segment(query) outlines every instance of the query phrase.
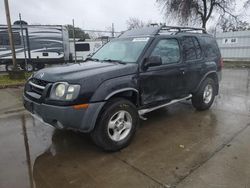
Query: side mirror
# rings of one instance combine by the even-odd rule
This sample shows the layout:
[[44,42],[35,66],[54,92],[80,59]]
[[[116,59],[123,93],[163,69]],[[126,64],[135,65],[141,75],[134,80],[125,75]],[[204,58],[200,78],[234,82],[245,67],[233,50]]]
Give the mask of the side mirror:
[[150,67],[157,66],[163,65],[162,64],[162,58],[159,56],[152,56],[150,57],[145,59],[144,64],[144,68],[146,69]]

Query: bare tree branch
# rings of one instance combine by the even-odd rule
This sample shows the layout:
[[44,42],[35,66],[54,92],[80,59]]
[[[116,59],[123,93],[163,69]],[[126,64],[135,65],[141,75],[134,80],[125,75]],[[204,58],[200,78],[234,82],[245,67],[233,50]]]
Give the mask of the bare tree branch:
[[[229,15],[234,18],[237,19],[237,15],[234,14],[234,4],[235,0],[156,0],[157,3],[161,5],[166,16],[167,17],[175,18],[177,20],[181,23],[186,23],[189,21],[194,19],[195,21],[199,20],[204,28],[206,28],[207,23],[215,14]],[[250,0],[244,0],[246,4],[246,5],[250,5]]]
[[153,23],[151,21],[145,22],[137,18],[132,17],[134,18],[130,18],[126,21],[127,23],[127,27],[129,30],[132,29],[141,28],[147,26],[148,26]]

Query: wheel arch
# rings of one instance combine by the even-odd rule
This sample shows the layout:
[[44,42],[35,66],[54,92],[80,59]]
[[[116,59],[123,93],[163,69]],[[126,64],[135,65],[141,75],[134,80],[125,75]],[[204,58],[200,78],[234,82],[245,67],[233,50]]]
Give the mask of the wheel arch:
[[139,104],[139,91],[137,89],[133,88],[122,88],[124,89],[120,89],[115,91],[111,93],[107,96],[106,96],[105,100],[109,100],[113,98],[124,98],[128,100],[134,104],[136,106],[140,105]]
[[210,78],[214,80],[215,81],[216,89],[216,95],[218,95],[219,91],[219,79],[216,71],[211,71],[207,73],[206,73],[201,80],[195,90],[194,93],[196,93],[199,89],[202,83],[206,78]]

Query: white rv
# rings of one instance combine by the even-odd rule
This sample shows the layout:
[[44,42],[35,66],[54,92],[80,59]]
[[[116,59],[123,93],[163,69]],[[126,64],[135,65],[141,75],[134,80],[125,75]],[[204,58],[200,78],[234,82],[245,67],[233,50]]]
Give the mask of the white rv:
[[[25,68],[25,55],[27,60],[26,69],[31,71],[35,68],[43,68],[45,64],[54,64],[68,62],[69,60],[69,42],[68,33],[67,29],[63,26],[57,25],[23,25],[21,30],[21,25],[13,25],[12,28],[17,61],[21,68]],[[6,25],[0,25],[0,65],[5,64],[7,70],[12,64],[12,56],[8,34],[7,27]]]

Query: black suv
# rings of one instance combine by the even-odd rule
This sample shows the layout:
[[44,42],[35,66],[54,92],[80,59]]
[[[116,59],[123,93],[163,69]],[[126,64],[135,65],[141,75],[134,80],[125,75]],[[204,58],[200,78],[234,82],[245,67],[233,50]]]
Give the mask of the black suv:
[[210,108],[219,89],[219,82],[221,79],[221,71],[223,62],[215,39],[203,29],[186,27],[157,26],[133,30],[125,32],[119,37],[111,41],[104,46],[91,57],[82,63],[52,68],[47,68],[34,73],[32,77],[28,80],[25,86],[24,97],[24,105],[26,109],[46,123],[58,128],[70,129],[89,133],[96,144],[105,150],[114,151],[121,149],[128,145],[135,133],[140,119],[144,119],[144,114],[176,102],[183,100],[191,99],[194,107],[198,110],[205,110]]

